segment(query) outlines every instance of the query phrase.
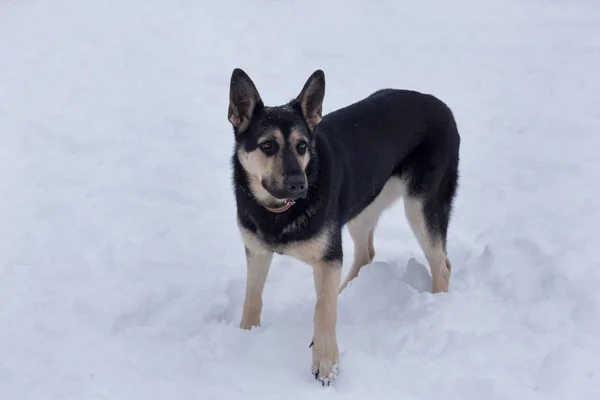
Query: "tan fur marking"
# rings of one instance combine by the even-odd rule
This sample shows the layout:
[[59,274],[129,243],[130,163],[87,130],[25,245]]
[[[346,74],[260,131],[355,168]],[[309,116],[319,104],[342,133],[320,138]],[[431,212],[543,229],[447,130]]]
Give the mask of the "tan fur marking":
[[288,255],[296,258],[308,264],[313,264],[319,260],[322,259],[328,248],[329,244],[330,230],[326,228],[309,240],[303,241],[293,242],[283,245],[272,246],[266,243],[261,239],[260,234],[256,234],[240,226],[239,227],[243,242],[250,251],[257,253],[263,253],[275,252]]
[[[238,135],[244,132],[248,127],[250,123],[254,109],[256,105],[260,100],[260,96],[256,92],[256,98],[253,98],[240,101],[235,102],[230,97],[230,103],[228,111],[228,119],[233,126],[237,127],[237,131]],[[236,106],[242,106],[244,111],[240,111]]]
[[290,145],[291,145],[295,155],[296,155],[297,159],[303,170],[305,170],[310,160],[310,154],[307,150],[305,154],[301,155],[297,153],[296,148],[299,143],[306,140],[304,136],[298,132],[293,129],[290,134]]
[[265,284],[273,257],[273,253],[256,253],[250,250],[246,250],[247,268],[246,293],[243,308],[243,315],[239,326],[243,329],[249,329],[260,325],[261,319],[261,315],[263,304],[262,297]]
[[242,120],[241,116],[236,112],[234,110],[230,104],[228,111],[228,119],[233,126],[238,127],[238,132],[239,130],[243,131],[245,128],[245,126],[241,126]]
[[242,148],[238,148],[237,156],[242,166],[248,174],[249,184],[252,195],[260,202],[264,203],[272,200],[272,196],[263,188],[261,181],[263,176],[267,173],[269,163],[267,159],[259,154],[260,150],[255,150],[251,152],[247,152]]
[[373,261],[375,253],[373,242],[374,229],[382,213],[403,195],[406,191],[404,182],[398,178],[393,177],[387,181],[377,198],[366,208],[352,220],[348,224],[348,229],[354,243],[354,260],[350,270],[339,291],[341,293],[352,280],[357,277],[362,267]]
[[[248,174],[250,190],[252,191],[252,195],[261,203],[272,203],[277,200],[262,186],[262,180],[272,181],[281,187],[283,178],[282,165],[282,157],[280,153],[272,157],[268,157],[258,148],[250,152],[246,152],[241,146],[237,152],[237,156],[242,166]],[[270,139],[275,140],[281,149],[284,144],[283,134],[277,129],[273,129],[262,136],[258,142],[261,143]]]
[[241,234],[242,240],[244,244],[248,250],[254,253],[263,254],[271,252],[266,244],[261,240],[259,236],[248,230],[240,225],[239,226],[239,230]]
[[242,239],[247,249],[248,278],[246,288],[246,297],[240,328],[249,329],[260,324],[260,316],[262,309],[262,294],[272,257],[273,252],[289,255],[312,265],[313,269],[317,299],[315,307],[314,321],[313,346],[312,351],[313,359],[312,366],[314,371],[318,371],[318,377],[322,379],[332,379],[339,359],[336,337],[337,305],[337,292],[341,279],[341,262],[335,262],[331,263],[323,261],[323,257],[329,245],[330,229],[324,229],[312,239],[279,246],[270,246],[261,239],[259,234],[253,233],[239,225]]
[[408,197],[404,200],[405,212],[406,216],[415,235],[426,257],[429,264],[432,276],[432,293],[448,292],[450,274],[450,264],[443,246],[442,241],[431,237],[428,232],[424,215],[422,202],[418,199]]
[[305,241],[292,243],[282,247],[281,252],[296,258],[308,264],[313,264],[324,257],[330,242],[330,232],[328,229],[324,229],[312,239]]
[[330,380],[334,378],[336,373],[339,356],[336,334],[338,291],[341,279],[341,272],[342,266],[340,262],[329,263],[322,261],[313,264],[313,270],[317,299],[315,307],[314,320],[314,328],[312,354],[312,364],[313,372],[318,373],[318,378]]
[[319,124],[322,118],[320,114],[323,112],[321,111],[319,111],[319,115],[317,115],[307,116],[307,121],[312,131],[314,131],[314,130],[318,123]]
[[368,243],[369,249],[369,254],[370,262],[372,262],[373,261],[375,256],[374,241],[374,229],[372,229],[369,234],[369,245]]

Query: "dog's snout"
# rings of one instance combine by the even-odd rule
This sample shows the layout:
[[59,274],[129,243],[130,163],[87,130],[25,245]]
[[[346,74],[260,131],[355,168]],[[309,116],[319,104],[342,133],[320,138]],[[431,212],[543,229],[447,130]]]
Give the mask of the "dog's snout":
[[286,177],[284,181],[284,186],[286,191],[290,196],[290,198],[297,198],[302,196],[306,193],[307,187],[305,177],[302,175],[291,175]]

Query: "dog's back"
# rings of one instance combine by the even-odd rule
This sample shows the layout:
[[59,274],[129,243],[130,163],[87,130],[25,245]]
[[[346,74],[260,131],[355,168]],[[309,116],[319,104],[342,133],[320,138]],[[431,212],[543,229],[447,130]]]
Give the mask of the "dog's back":
[[407,186],[404,194],[418,196],[426,192],[438,192],[442,189],[452,189],[455,184],[449,182],[446,188],[439,187],[446,176],[451,182],[457,173],[460,138],[451,110],[441,101],[433,96],[409,90],[383,89],[362,100],[324,116],[317,128],[316,139],[324,143],[316,148],[326,149],[332,154],[322,155],[334,160],[335,180],[340,182],[341,222],[345,223],[352,219],[378,195],[390,178],[399,178]]

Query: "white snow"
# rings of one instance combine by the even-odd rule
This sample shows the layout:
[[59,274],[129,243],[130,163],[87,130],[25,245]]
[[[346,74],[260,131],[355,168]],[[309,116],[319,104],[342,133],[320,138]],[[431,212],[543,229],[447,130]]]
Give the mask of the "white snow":
[[[600,164],[600,4],[596,1],[348,1],[227,1],[156,0],[54,1],[0,1],[0,400],[262,399],[433,399],[490,400],[593,399],[600,395],[600,241]],[[244,250],[236,227],[229,162],[234,137],[226,117],[230,73],[237,66],[249,73],[267,104],[281,104],[296,95],[312,71],[322,67],[327,76],[326,112],[353,102],[382,87],[409,88],[431,93],[446,101],[455,113],[462,137],[461,185],[448,240],[453,269],[450,294],[431,295],[428,267],[398,205],[388,212],[375,232],[376,260],[340,295],[338,333],[341,354],[340,377],[333,387],[319,387],[310,374],[310,345],[315,296],[311,269],[292,258],[276,257],[266,286],[262,328],[239,331],[245,274]],[[352,259],[352,244],[345,233],[345,274]]]

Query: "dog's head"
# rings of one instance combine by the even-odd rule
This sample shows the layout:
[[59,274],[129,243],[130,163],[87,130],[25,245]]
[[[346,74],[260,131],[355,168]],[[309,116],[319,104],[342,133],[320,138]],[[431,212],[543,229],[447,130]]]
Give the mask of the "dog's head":
[[255,200],[267,207],[279,207],[289,201],[305,197],[308,191],[307,168],[314,152],[314,135],[316,126],[321,119],[325,85],[324,71],[317,70],[309,78],[297,98],[282,106],[265,107],[254,84],[247,74],[240,69],[234,69],[231,78],[228,118],[233,126],[236,140],[236,155],[248,178],[249,187]]

